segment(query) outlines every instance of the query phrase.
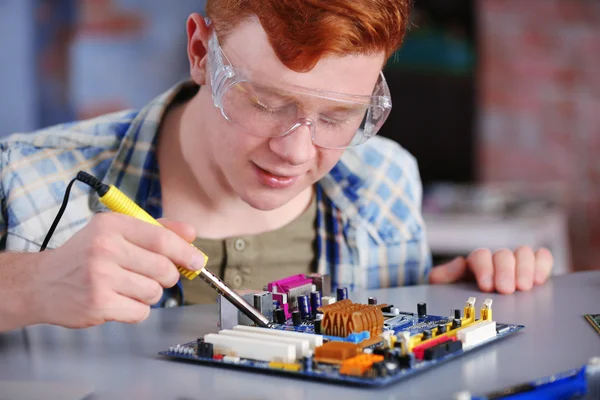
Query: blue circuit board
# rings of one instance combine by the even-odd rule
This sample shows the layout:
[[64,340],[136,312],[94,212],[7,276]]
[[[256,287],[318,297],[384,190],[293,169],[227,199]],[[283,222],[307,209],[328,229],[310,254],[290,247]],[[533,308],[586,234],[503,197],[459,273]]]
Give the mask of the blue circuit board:
[[[226,358],[206,357],[199,356],[198,345],[201,339],[187,343],[173,346],[168,350],[160,352],[161,355],[183,361],[193,362],[217,367],[221,367],[289,377],[354,386],[371,387],[381,387],[396,383],[416,374],[486,346],[523,329],[524,325],[504,324],[496,323],[496,333],[493,337],[468,348],[463,348],[435,359],[428,359],[413,360],[410,366],[397,365],[386,372],[384,376],[375,376],[367,374],[363,376],[353,376],[340,373],[340,365],[314,362],[309,369],[303,367],[298,370],[289,370],[271,367],[269,362],[242,358],[230,362]],[[389,331],[393,334],[407,332],[412,336],[428,330],[440,324],[450,323],[452,318],[445,316],[428,315],[420,316],[410,313],[402,313],[395,315],[387,315],[384,324],[384,331]],[[284,324],[274,325],[273,329],[300,332],[310,335],[314,335],[314,325],[312,321],[304,321],[300,324],[294,325],[290,320]],[[352,341],[348,338],[339,338],[323,335],[324,341]],[[375,341],[365,348],[375,349],[381,346],[381,342]],[[360,339],[352,342],[358,343]]]

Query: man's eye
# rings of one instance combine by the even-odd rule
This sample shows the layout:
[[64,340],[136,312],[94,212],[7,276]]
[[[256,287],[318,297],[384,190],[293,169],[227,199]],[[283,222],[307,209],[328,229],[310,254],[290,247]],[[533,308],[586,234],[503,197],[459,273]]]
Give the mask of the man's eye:
[[321,115],[320,120],[325,123],[332,126],[340,124],[342,121],[323,115]]

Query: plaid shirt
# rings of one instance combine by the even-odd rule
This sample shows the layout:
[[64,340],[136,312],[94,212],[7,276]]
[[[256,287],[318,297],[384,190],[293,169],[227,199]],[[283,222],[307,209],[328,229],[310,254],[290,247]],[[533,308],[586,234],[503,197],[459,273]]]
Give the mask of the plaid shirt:
[[[63,124],[27,134],[14,134],[0,142],[0,162],[1,168],[0,195],[2,211],[0,218],[1,248],[8,251],[38,251],[61,205],[67,185],[80,170],[85,170],[109,184],[115,185],[156,219],[162,217],[161,192],[155,149],[158,127],[168,105],[187,83],[182,83],[172,88],[140,110],[119,112],[84,121]],[[317,185],[316,256],[316,271],[331,275],[332,287],[374,288],[426,283],[431,266],[431,259],[420,209],[422,192],[417,165],[413,157],[396,143],[381,137],[376,137],[363,144],[345,151],[340,161]],[[106,210],[92,190],[78,182],[72,189],[69,204],[47,248],[57,248],[85,225],[95,214]],[[164,292],[169,297],[175,289],[181,297],[181,285]]]

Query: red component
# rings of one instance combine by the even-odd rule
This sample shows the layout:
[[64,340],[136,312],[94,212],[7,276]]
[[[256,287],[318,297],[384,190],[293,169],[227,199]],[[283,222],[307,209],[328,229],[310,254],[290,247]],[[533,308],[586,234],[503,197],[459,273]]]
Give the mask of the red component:
[[224,355],[218,354],[214,355],[213,354],[213,359],[216,360],[222,360],[224,357]]
[[413,347],[413,351],[415,358],[419,360],[423,360],[424,356],[424,351],[429,348],[442,343],[450,341],[457,341],[456,337],[450,337],[445,336],[437,338],[431,339],[427,343],[417,346]]

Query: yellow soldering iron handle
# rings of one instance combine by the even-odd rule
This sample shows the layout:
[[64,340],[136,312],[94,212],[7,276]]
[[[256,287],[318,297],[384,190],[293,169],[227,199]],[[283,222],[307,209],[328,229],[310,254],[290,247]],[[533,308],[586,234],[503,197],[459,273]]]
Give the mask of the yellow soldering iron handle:
[[[100,201],[111,210],[115,212],[130,216],[157,226],[162,226],[162,225],[113,185],[110,185],[108,190],[104,195],[100,197]],[[193,271],[178,266],[179,272],[187,278],[191,280],[200,274],[201,270]],[[204,267],[207,265],[208,258],[203,252],[204,258]]]

